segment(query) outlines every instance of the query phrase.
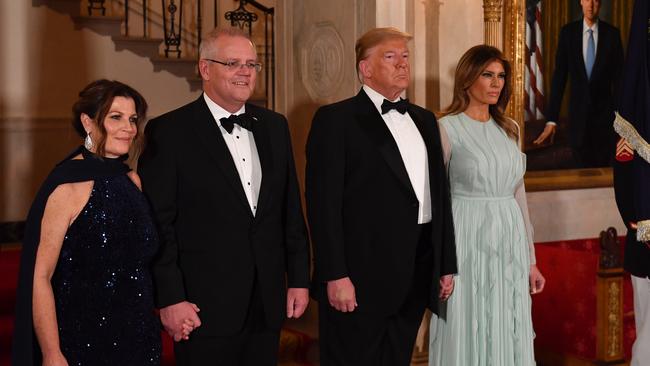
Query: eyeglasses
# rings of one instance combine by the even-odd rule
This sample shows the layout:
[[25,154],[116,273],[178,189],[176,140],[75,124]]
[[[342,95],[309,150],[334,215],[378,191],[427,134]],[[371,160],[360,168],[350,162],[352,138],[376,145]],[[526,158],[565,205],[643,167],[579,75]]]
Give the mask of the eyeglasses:
[[252,62],[242,63],[238,60],[229,60],[225,62],[207,58],[204,58],[204,60],[220,64],[225,66],[229,70],[237,70],[243,67],[247,68],[249,70],[255,70],[256,72],[260,72],[262,68],[262,63],[256,63]]

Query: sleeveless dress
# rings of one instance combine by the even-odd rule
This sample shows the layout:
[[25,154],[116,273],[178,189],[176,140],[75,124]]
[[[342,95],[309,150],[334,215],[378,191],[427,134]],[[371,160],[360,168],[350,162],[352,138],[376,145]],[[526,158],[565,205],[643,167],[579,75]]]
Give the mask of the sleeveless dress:
[[68,229],[61,250],[59,260],[52,279],[61,349],[70,365],[159,365],[161,352],[160,323],[154,312],[154,305],[149,264],[158,247],[158,239],[148,204],[144,196],[125,174],[95,180],[89,200],[79,215]]
[[458,267],[454,291],[448,301],[441,304],[439,317],[433,316],[430,326],[430,343],[429,366],[535,366],[529,283],[531,256],[526,228],[522,210],[514,197],[515,190],[521,184],[525,170],[525,156],[518,147],[492,119],[484,123],[473,120],[462,113],[441,118],[440,125],[446,130],[451,148],[451,155],[448,165],[456,239]]

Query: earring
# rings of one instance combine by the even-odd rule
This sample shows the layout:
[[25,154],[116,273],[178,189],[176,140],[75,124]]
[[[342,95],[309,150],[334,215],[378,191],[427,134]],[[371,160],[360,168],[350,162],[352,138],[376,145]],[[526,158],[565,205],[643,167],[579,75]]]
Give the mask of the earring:
[[90,133],[88,133],[84,141],[84,147],[88,150],[90,151],[93,147],[93,142],[91,138]]

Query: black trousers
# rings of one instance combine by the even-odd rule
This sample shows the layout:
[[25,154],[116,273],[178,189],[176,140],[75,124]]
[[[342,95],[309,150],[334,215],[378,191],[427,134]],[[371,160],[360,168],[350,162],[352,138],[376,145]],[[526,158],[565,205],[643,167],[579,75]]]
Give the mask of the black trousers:
[[[319,303],[319,330],[320,366],[409,366],[415,341],[428,301],[428,297],[431,286],[431,257],[428,225],[421,225],[427,229],[422,231],[413,280],[408,295],[397,313],[384,317],[380,317],[358,309],[353,312],[345,313],[338,311],[325,302]],[[321,298],[326,299],[326,283],[321,288]],[[373,304],[364,304],[366,309]]]
[[207,336],[191,335],[189,340],[175,343],[174,348],[177,366],[277,366],[280,329],[276,328],[269,328],[266,324],[263,306],[257,283],[253,286],[247,317],[241,332],[233,335],[214,337]]

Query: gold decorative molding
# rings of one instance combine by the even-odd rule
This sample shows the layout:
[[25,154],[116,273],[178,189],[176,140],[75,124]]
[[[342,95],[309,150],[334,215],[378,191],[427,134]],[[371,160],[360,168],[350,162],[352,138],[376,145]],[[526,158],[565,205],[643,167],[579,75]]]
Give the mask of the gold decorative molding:
[[619,355],[621,347],[621,340],[618,336],[619,331],[621,328],[621,320],[618,316],[619,309],[621,305],[619,300],[620,288],[619,284],[615,281],[609,282],[608,295],[608,314],[607,318],[608,320],[607,356],[612,357]]
[[484,0],[484,16],[485,22],[501,22],[501,18],[503,6],[503,0]]
[[503,0],[483,0],[484,14],[484,40],[485,44],[493,46],[502,49],[503,45],[502,24]]
[[623,279],[624,271],[621,267],[610,269],[599,269],[597,281],[597,333],[596,362],[600,364],[617,365],[624,363],[623,344]]
[[[504,22],[503,27],[503,37],[504,45],[503,50],[506,57],[510,62],[512,66],[512,93],[510,102],[506,110],[506,116],[514,119],[520,126],[520,139],[525,136],[524,113],[524,82],[525,22],[525,0],[506,0],[503,4],[503,18]],[[483,0],[487,3],[489,1]]]

